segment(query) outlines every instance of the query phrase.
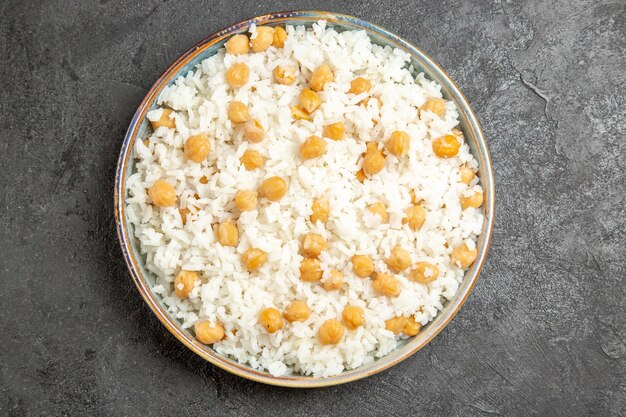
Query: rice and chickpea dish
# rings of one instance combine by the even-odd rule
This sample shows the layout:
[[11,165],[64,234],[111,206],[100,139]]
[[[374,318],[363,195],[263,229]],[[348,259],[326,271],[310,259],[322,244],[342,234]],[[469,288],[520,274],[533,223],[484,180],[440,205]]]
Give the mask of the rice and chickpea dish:
[[477,258],[476,240],[481,231],[483,193],[476,174],[478,165],[458,129],[458,115],[454,103],[442,99],[439,85],[414,72],[406,51],[373,45],[364,31],[337,32],[321,21],[311,28],[251,26],[248,33],[233,35],[219,52],[164,89],[156,102],[160,107],[147,113],[154,132],[135,144],[135,171],[127,180],[127,214],[148,269],[155,277],[154,290],[171,314],[194,333],[198,341],[237,361],[276,376],[294,373],[326,377],[360,366],[391,352],[403,338],[415,336],[456,293],[465,271]]

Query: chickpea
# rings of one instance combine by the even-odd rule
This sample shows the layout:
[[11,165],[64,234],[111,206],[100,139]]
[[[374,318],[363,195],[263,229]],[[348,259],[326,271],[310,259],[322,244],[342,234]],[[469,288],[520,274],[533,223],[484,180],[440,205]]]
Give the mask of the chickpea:
[[452,135],[445,135],[436,139],[432,143],[432,148],[435,155],[441,158],[449,158],[457,155],[461,145],[459,141],[456,136]]
[[327,291],[333,291],[342,288],[344,275],[341,271],[334,269],[330,269],[328,278],[324,281],[324,289]]
[[389,258],[387,258],[386,262],[390,269],[394,270],[396,272],[400,272],[404,270],[410,266],[411,260],[409,252],[402,248],[397,246],[392,249],[391,254]]
[[262,310],[259,316],[259,321],[262,326],[266,329],[268,333],[274,333],[279,330],[283,328],[283,323],[280,312],[277,309],[269,307]]
[[470,250],[466,244],[462,243],[452,251],[451,256],[451,260],[454,265],[463,269],[467,269],[477,258],[477,249]]
[[326,83],[331,82],[335,79],[331,69],[328,64],[323,64],[314,71],[311,76],[309,83],[310,88],[315,91],[322,91],[324,88]]
[[202,343],[208,345],[212,344],[221,340],[224,338],[224,329],[222,325],[218,323],[211,323],[207,321],[199,321],[194,324],[194,329],[195,335],[197,340]]
[[363,164],[363,170],[366,175],[372,175],[382,171],[385,165],[385,157],[379,153],[369,153],[364,157]]
[[432,97],[427,99],[425,103],[422,106],[420,110],[423,111],[429,111],[441,117],[446,113],[445,104],[445,100],[438,98],[434,98]]
[[344,139],[345,133],[345,127],[343,122],[337,122],[332,124],[324,126],[323,131],[323,136],[324,136],[336,141]]
[[174,281],[174,287],[176,296],[181,299],[185,299],[188,298],[189,294],[193,289],[196,282],[200,280],[197,271],[188,271],[182,270],[176,277]]
[[301,105],[291,106],[291,112],[295,120],[304,120],[311,121],[312,119],[309,113],[300,106]]
[[157,180],[153,185],[148,191],[148,195],[152,201],[156,206],[163,207],[169,207],[174,206],[177,198],[175,189],[171,184],[164,180]]
[[244,153],[240,159],[241,162],[248,171],[251,171],[263,165],[264,161],[264,157],[257,151],[248,149]]
[[208,177],[204,176],[202,176],[199,180],[200,183],[204,185],[206,185],[209,181]]
[[226,75],[226,80],[230,87],[234,89],[239,88],[243,86],[248,82],[249,76],[250,71],[248,66],[244,63],[235,63],[227,70]]
[[283,68],[279,66],[276,66],[273,71],[273,75],[274,79],[278,84],[287,85],[291,85],[295,82],[296,78],[296,69],[292,67],[287,68]]
[[405,216],[402,221],[403,224],[408,224],[411,230],[416,231],[420,229],[424,223],[426,218],[426,210],[420,205],[415,205],[405,210]]
[[327,242],[320,234],[314,233],[308,233],[303,237],[302,248],[302,253],[308,257],[318,257],[322,251],[327,250]]
[[318,331],[318,336],[319,340],[322,345],[333,345],[339,343],[344,333],[344,327],[341,322],[335,319],[329,319],[324,322],[320,327]]
[[321,138],[317,136],[313,135],[306,139],[300,146],[300,154],[301,158],[306,160],[315,158],[320,156],[326,153],[326,142]]
[[266,263],[267,259],[267,254],[263,250],[256,248],[249,248],[242,255],[242,261],[248,272],[252,272],[258,269]]
[[307,282],[317,282],[321,280],[323,273],[321,269],[321,264],[319,260],[315,258],[304,258],[300,265],[300,280]]
[[408,151],[410,147],[410,136],[406,132],[402,131],[393,131],[388,141],[387,145],[389,152],[398,157],[405,155]]
[[200,134],[189,137],[185,142],[184,147],[184,153],[187,158],[196,163],[201,163],[209,154],[211,149],[211,145],[208,136],[205,134]]
[[260,189],[260,195],[272,201],[279,201],[286,193],[287,189],[287,185],[284,179],[278,176],[274,176],[267,179],[261,184]]
[[351,260],[353,267],[353,271],[358,277],[363,278],[370,276],[374,271],[374,267],[373,260],[369,256],[365,255],[354,255]]
[[342,312],[342,316],[343,322],[348,329],[353,330],[365,324],[365,320],[363,312],[363,309],[357,306],[346,306]]
[[360,169],[355,175],[358,181],[362,183],[365,181],[366,177],[363,169]]
[[244,135],[249,142],[253,143],[257,143],[261,142],[264,138],[265,132],[260,122],[256,119],[252,119],[247,122],[244,126]]
[[460,198],[460,202],[463,209],[472,208],[477,208],[481,206],[483,202],[483,193],[480,191],[475,191],[472,195],[468,196],[463,196]]
[[299,101],[302,108],[310,114],[317,110],[321,104],[321,100],[316,92],[310,89],[306,88],[301,91],[299,97]]
[[407,319],[402,331],[405,335],[412,337],[417,335],[421,329],[422,326],[421,323],[417,322],[413,316],[412,316]]
[[383,223],[387,223],[389,216],[385,204],[381,202],[376,202],[368,207],[368,210],[374,214],[378,215],[381,219]]
[[287,321],[292,322],[302,322],[306,321],[309,317],[311,313],[310,309],[305,302],[297,300],[289,304],[283,314],[283,316]]
[[236,193],[235,198],[235,204],[238,209],[242,211],[249,211],[254,210],[257,206],[257,192],[248,190],[241,190]]
[[273,40],[272,45],[277,48],[283,48],[284,46],[285,41],[287,37],[287,33],[285,29],[281,27],[275,27],[274,29]]
[[370,81],[362,77],[357,77],[351,81],[351,85],[349,91],[347,92],[352,93],[357,95],[368,91],[371,89],[371,85]]
[[160,127],[175,128],[176,126],[175,119],[170,117],[174,111],[172,109],[164,108],[162,110],[161,117],[156,121],[151,121],[152,128],[156,131]]
[[228,113],[228,118],[234,123],[243,123],[247,122],[250,118],[248,108],[245,104],[239,101],[233,101],[229,104]]
[[377,273],[374,281],[373,282],[373,287],[376,292],[382,295],[392,297],[397,297],[400,293],[400,289],[399,282],[396,278],[389,274],[383,273]]
[[438,278],[439,274],[439,270],[437,266],[433,264],[426,262],[418,262],[415,267],[411,272],[409,276],[412,280],[425,285],[430,283],[434,281]]
[[228,220],[222,223],[221,223],[216,226],[215,234],[218,241],[222,246],[229,246],[233,247],[237,245],[239,235],[237,227],[231,220]]
[[470,168],[466,166],[462,166],[460,169],[460,174],[461,182],[466,184],[469,185],[473,179],[474,179],[475,175],[474,171]]
[[405,327],[407,320],[404,316],[399,316],[385,321],[385,326],[386,330],[388,330],[392,332],[396,335],[403,331]]
[[312,208],[312,213],[310,217],[310,221],[315,224],[319,221],[324,224],[327,220],[329,215],[329,203],[327,199],[323,198],[319,198],[314,200],[313,199]]
[[258,26],[256,29],[256,36],[251,41],[252,48],[254,52],[262,52],[268,49],[272,45],[274,37],[274,28],[267,26]]
[[248,53],[250,49],[249,42],[249,38],[244,34],[239,34],[231,37],[226,43],[226,49],[227,53],[234,55],[239,55]]

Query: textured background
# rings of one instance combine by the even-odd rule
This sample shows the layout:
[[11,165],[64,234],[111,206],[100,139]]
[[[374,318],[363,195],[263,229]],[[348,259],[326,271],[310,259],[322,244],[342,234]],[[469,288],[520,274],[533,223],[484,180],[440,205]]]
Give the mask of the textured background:
[[[576,0],[386,2],[382,1],[250,2],[230,1],[48,1],[0,0],[0,177],[2,209],[0,213],[0,415],[231,415],[322,415],[333,412],[341,415],[570,416],[625,415],[626,403],[626,139],[626,4],[624,0],[595,2]],[[229,24],[258,14],[290,8],[342,11],[375,22],[422,47],[449,72],[467,96],[482,123],[493,158],[497,192],[496,222],[490,254],[477,286],[460,313],[436,339],[407,361],[381,374],[344,386],[312,391],[298,391],[265,386],[234,377],[200,360],[168,334],[139,297],[123,262],[114,231],[112,189],[117,153],[133,112],[152,83],[175,58],[205,36]]]

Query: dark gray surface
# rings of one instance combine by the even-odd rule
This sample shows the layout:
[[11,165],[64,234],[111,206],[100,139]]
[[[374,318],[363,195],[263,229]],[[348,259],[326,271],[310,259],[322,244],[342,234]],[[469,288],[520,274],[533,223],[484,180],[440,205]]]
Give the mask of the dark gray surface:
[[[626,235],[626,181],[624,161],[626,154],[626,5],[624,1],[437,1],[432,3],[356,1],[343,5],[328,1],[306,2],[297,5],[278,2],[136,1],[35,1],[0,0],[0,182],[3,194],[0,222],[0,334],[0,415],[263,415],[366,415],[555,416],[624,415],[626,404]],[[447,70],[467,96],[482,123],[493,156],[497,193],[496,223],[491,250],[479,283],[460,313],[435,340],[410,359],[384,373],[345,386],[313,391],[298,391],[265,386],[234,377],[202,361],[171,337],[146,306],[131,283],[114,234],[112,188],[116,159],[126,127],[146,91],[171,61],[206,35],[244,18],[287,8],[336,10],[371,20],[421,46]]]

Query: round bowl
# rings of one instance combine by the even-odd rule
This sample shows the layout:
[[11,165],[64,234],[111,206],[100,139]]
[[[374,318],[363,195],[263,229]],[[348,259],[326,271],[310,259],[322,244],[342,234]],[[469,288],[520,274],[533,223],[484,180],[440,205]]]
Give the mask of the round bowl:
[[[479,124],[467,101],[454,83],[436,63],[421,50],[378,26],[351,16],[319,11],[298,11],[276,13],[255,17],[230,26],[206,38],[190,49],[174,62],[154,84],[135,113],[122,144],[116,174],[114,195],[116,226],[124,257],[139,292],[158,318],[176,338],[198,355],[215,365],[234,374],[259,382],[286,387],[311,388],[340,384],[367,377],[390,367],[414,354],[440,332],[455,315],[467,298],[477,279],[486,257],[492,230],[494,214],[494,186],[492,168],[489,153]],[[477,242],[478,258],[466,273],[456,295],[444,307],[434,320],[424,327],[418,335],[402,342],[396,350],[384,357],[356,369],[346,371],[334,377],[320,378],[301,375],[291,375],[275,377],[268,373],[255,370],[218,354],[210,347],[200,343],[173,318],[168,313],[157,296],[151,290],[153,277],[146,269],[130,224],[125,216],[125,183],[134,166],[133,150],[135,141],[144,136],[150,127],[145,114],[155,106],[156,99],[164,87],[194,68],[196,64],[214,54],[231,35],[246,31],[252,23],[275,26],[290,24],[308,26],[322,19],[337,30],[365,30],[374,43],[402,49],[411,55],[413,67],[441,85],[444,98],[455,101],[458,108],[461,128],[473,154],[479,162],[479,174],[484,193],[484,220],[482,233]]]

